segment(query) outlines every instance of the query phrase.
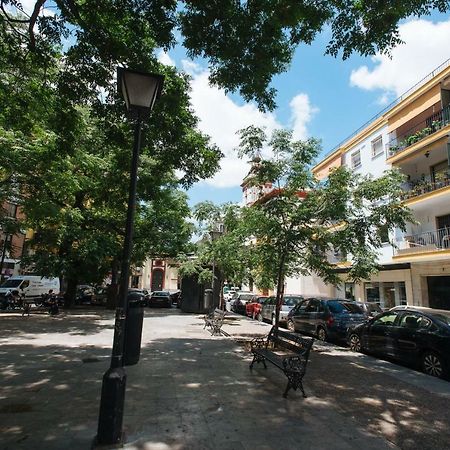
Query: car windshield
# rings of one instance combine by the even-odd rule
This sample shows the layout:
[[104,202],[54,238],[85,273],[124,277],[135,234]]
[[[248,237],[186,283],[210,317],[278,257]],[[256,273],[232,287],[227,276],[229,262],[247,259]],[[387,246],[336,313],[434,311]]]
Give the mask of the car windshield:
[[448,314],[445,312],[434,313],[433,312],[432,317],[440,321],[445,323],[445,324],[450,326],[450,312],[449,310]]
[[284,305],[289,306],[294,306],[298,304],[301,299],[300,297],[288,297],[290,298],[285,298],[284,303]]
[[353,303],[347,302],[333,301],[329,301],[328,306],[331,312],[337,314],[341,313],[345,313],[362,314],[363,313],[360,307],[357,305]]
[[162,296],[160,297],[165,296],[169,296],[169,292],[160,291],[156,291],[151,295],[155,296],[159,296],[157,297]]
[[373,312],[377,313],[382,312],[382,310],[380,306],[376,303],[366,303],[366,308],[368,312]]
[[1,286],[3,288],[11,288],[18,287],[21,283],[23,280],[18,279],[20,280],[14,279],[16,280],[8,280],[4,282]]
[[242,294],[240,297],[240,299],[245,301],[249,301],[253,300],[254,297],[253,294]]

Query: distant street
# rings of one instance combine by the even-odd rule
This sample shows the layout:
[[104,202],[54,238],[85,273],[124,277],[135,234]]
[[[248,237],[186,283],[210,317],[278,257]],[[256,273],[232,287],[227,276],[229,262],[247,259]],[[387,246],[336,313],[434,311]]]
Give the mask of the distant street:
[[[128,379],[124,425],[128,449],[175,449],[373,449],[393,448],[412,449],[450,449],[450,418],[448,414],[450,383],[429,377],[416,371],[328,344],[315,345],[304,381],[307,399],[292,391],[286,401],[282,396],[286,378],[275,367],[248,369],[250,358],[247,341],[270,330],[270,326],[232,314],[223,328],[232,337],[211,337],[200,315],[186,315],[175,309],[146,309],[141,360],[138,365],[127,368]],[[113,312],[98,310],[78,311],[53,317],[39,313],[23,318],[17,314],[0,313],[0,448],[5,450],[28,449],[89,449],[96,430],[102,376],[108,365],[112,340]]]

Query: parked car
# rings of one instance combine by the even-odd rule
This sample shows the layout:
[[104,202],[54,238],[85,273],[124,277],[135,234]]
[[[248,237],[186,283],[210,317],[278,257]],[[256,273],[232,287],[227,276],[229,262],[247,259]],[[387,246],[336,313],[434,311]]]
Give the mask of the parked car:
[[347,338],[350,348],[355,351],[367,351],[420,367],[426,374],[447,379],[450,375],[450,311],[421,307],[402,306],[393,308],[389,311],[383,313],[365,323],[349,329]]
[[[281,306],[279,320],[281,324],[287,324],[288,316],[289,312],[304,298],[299,295],[287,294],[283,296],[283,302]],[[272,322],[270,323],[275,324],[276,304],[276,297],[271,295],[267,300],[263,302],[262,306],[261,311],[262,320]]]
[[321,341],[326,341],[329,339],[345,339],[348,327],[353,325],[362,323],[367,320],[366,316],[360,307],[357,302],[350,301],[332,298],[325,298],[316,297],[312,298],[307,298],[302,301],[294,308],[289,312],[287,324],[289,330],[316,335]]
[[95,288],[91,285],[78,285],[76,289],[75,305],[76,304],[89,304],[91,303]]
[[155,291],[151,293],[151,294],[148,301],[148,306],[164,306],[170,308],[171,308],[172,304],[172,298],[169,291]]
[[106,305],[108,296],[107,289],[106,287],[99,287],[95,288],[93,293],[91,296],[91,304],[100,305]]
[[248,291],[237,291],[233,293],[232,296],[225,300],[225,309],[228,311],[233,311],[233,306],[235,302],[239,297],[240,294],[249,294],[254,295],[252,292]]
[[374,317],[383,312],[383,310],[379,305],[378,303],[372,302],[356,302],[368,319]]
[[255,294],[252,292],[246,291],[248,292],[243,291],[235,293],[231,301],[233,302],[231,308],[232,311],[239,314],[245,315],[246,313],[246,304],[251,301],[255,298]]
[[180,290],[176,290],[174,291],[170,291],[170,295],[172,302],[172,304],[177,305],[177,308],[180,301],[181,296],[181,292]]
[[261,313],[262,305],[262,303],[269,297],[265,296],[255,296],[254,299],[246,304],[246,315],[251,318],[256,319],[259,321],[263,321]]

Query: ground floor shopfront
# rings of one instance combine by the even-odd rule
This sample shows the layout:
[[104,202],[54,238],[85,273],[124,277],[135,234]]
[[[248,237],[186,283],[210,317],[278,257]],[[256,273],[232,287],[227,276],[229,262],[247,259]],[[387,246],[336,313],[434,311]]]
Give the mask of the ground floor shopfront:
[[423,306],[439,309],[445,309],[450,310],[450,260],[438,260],[436,261],[423,261],[383,266],[380,271],[369,280],[358,283],[351,283],[346,280],[346,275],[342,273],[343,285],[335,291],[341,297],[363,301],[379,303],[382,308],[389,308],[400,305]]
[[304,276],[286,279],[285,293],[309,296],[322,296],[352,299],[357,301],[378,303],[382,308],[390,308],[401,305],[422,306],[450,310],[450,259],[431,261],[414,261],[402,263],[388,264],[380,267],[379,272],[367,280],[356,283],[350,281],[347,277],[348,269],[339,269],[342,282],[339,286],[326,285],[318,276]]

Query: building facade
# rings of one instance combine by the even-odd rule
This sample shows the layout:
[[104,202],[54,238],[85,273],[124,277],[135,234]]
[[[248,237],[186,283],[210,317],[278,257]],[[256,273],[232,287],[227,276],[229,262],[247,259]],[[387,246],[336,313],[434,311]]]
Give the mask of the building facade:
[[325,179],[331,169],[343,165],[357,173],[379,177],[387,169],[396,168],[407,177],[404,186],[404,202],[413,212],[415,223],[409,223],[406,232],[398,230],[386,235],[386,241],[379,253],[379,273],[371,279],[356,285],[347,282],[343,265],[337,262],[337,269],[341,274],[343,284],[335,290],[335,295],[380,303],[383,308],[403,304],[427,306],[435,308],[450,309],[450,174],[449,166],[450,152],[450,59],[400,98],[389,108],[332,151],[312,169],[318,179]]

